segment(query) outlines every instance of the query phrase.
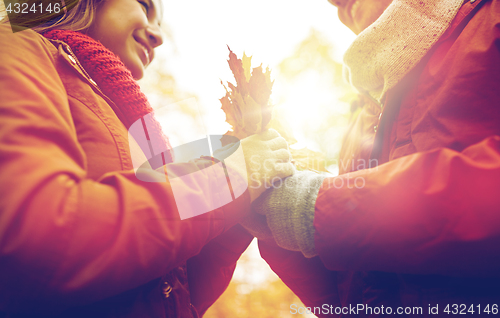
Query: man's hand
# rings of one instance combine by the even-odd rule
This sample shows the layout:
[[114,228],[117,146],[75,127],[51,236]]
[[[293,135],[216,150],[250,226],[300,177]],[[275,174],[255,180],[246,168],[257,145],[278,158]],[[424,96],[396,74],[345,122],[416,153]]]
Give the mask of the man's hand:
[[314,257],[316,254],[314,243],[314,209],[317,196],[325,175],[317,174],[310,171],[301,171],[288,178],[280,185],[265,193],[256,201],[252,205],[253,213],[257,213],[266,216],[269,228],[278,246],[293,251],[301,251],[307,258]]

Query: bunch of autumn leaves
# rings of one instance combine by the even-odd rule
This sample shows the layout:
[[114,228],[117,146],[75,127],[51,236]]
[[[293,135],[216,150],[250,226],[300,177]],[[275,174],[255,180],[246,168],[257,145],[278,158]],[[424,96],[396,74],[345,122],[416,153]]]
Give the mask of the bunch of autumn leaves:
[[[268,67],[264,72],[262,65],[255,68],[251,69],[251,61],[252,57],[247,57],[244,53],[242,59],[238,59],[236,55],[230,50],[228,63],[236,81],[236,86],[228,81],[227,86],[221,81],[226,91],[226,95],[220,99],[222,105],[222,109],[226,115],[226,120],[232,127],[232,131],[228,131],[226,135],[234,136],[241,139],[260,132],[270,128],[277,130],[286,141],[291,145],[297,142],[293,135],[289,126],[282,120],[273,115],[273,106],[270,102],[273,84],[271,80],[271,72]],[[300,170],[304,169],[326,171],[322,154],[304,148],[299,150],[294,149],[290,149],[296,166]],[[225,143],[223,138],[222,143]]]
[[229,89],[223,84],[226,90],[226,95],[220,99],[222,105],[222,109],[226,115],[226,121],[231,125],[233,130],[226,133],[241,139],[260,132],[268,128],[272,118],[273,105],[269,103],[272,90],[273,82],[271,81],[269,68],[264,72],[261,66],[254,68],[251,73],[251,57],[248,57],[244,54],[242,59],[238,59],[234,53],[230,50],[228,63],[236,81],[236,86],[229,82],[227,84]]

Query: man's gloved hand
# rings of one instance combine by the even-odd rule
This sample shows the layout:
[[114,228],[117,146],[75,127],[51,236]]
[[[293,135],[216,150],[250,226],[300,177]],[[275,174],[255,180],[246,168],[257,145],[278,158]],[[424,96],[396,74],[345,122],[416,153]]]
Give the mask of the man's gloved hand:
[[273,235],[267,223],[266,216],[259,214],[254,211],[252,211],[250,215],[241,220],[240,223],[249,233],[260,240],[267,241],[271,240],[274,241]]
[[293,251],[301,251],[307,257],[313,257],[317,254],[315,250],[314,241],[314,209],[317,196],[323,180],[327,175],[320,175],[310,171],[300,171],[287,178],[281,183],[277,183],[252,204],[253,211],[267,216],[267,223],[278,246]]

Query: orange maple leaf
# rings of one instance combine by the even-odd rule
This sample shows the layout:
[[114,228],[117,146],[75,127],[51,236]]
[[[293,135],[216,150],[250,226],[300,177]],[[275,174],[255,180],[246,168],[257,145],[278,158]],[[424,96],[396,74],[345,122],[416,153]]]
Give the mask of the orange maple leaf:
[[244,96],[249,93],[248,92],[248,84],[245,76],[245,72],[243,66],[242,60],[237,58],[237,57],[231,50],[228,45],[229,52],[230,51],[228,63],[237,83],[237,88],[240,93]]
[[[251,57],[247,57],[244,53],[243,59],[240,59],[228,48],[230,52],[228,63],[236,80],[236,86],[229,82],[227,84],[229,89],[221,82],[226,91],[226,95],[220,99],[222,109],[226,115],[226,120],[232,127],[232,131],[228,131],[221,140],[223,146],[234,140],[226,136],[232,136],[242,139],[271,127],[277,130],[290,145],[296,143],[291,127],[283,120],[278,116],[273,119],[273,113],[274,107],[269,101],[271,95],[274,82],[271,81],[270,72],[268,67],[264,73],[261,65],[253,69],[250,75],[251,63]],[[326,171],[324,158],[322,154],[304,148],[299,150],[291,149],[295,165],[301,170],[306,169],[316,171]]]
[[262,66],[258,67],[253,69],[252,75],[249,82],[249,92],[251,97],[261,106],[262,120],[261,125],[262,129],[265,129],[271,120],[272,116],[272,111],[273,107],[269,103],[269,99],[271,95],[272,90],[273,82],[270,81],[270,72],[268,68],[266,73],[263,73]]

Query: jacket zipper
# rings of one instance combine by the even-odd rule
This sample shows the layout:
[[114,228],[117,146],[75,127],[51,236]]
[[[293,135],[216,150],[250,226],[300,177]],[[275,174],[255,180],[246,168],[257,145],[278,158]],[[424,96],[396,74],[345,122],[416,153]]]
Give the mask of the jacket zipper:
[[81,71],[83,72],[88,83],[89,84],[98,91],[98,92],[112,108],[118,110],[119,114],[117,114],[120,118],[126,119],[125,118],[114,102],[105,94],[102,91],[97,84],[90,76],[80,62],[69,46],[65,42],[57,40],[49,40],[57,43],[63,46],[68,53],[74,60],[78,66]]

